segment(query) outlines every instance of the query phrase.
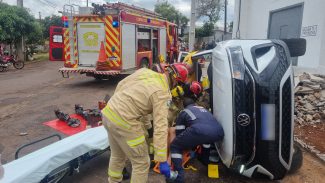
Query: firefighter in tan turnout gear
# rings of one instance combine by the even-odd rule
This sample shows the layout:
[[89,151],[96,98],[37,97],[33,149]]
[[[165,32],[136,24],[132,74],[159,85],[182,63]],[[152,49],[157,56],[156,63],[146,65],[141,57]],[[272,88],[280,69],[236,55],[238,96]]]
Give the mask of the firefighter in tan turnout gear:
[[139,119],[149,114],[153,114],[153,142],[155,154],[154,160],[161,162],[160,170],[166,177],[170,177],[170,168],[167,162],[167,151],[168,123],[167,119],[168,109],[171,99],[170,88],[176,87],[178,82],[185,82],[188,73],[185,65],[173,64],[166,68],[164,73],[161,74],[145,68],[140,69],[133,74],[120,81],[113,95],[102,112],[104,125],[108,132],[108,136],[111,150],[111,154],[108,171],[109,181],[111,183],[121,182],[123,177],[122,173],[126,160],[129,159],[132,165],[131,183],[142,183],[147,182],[150,163],[148,151],[148,146],[145,139],[145,124]]

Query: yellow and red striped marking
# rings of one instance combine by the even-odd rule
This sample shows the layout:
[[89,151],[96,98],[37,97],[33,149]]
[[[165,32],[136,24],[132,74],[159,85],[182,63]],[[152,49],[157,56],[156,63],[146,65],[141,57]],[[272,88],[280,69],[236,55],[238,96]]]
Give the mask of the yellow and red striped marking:
[[[112,26],[113,18],[110,16],[106,16],[105,19],[105,38],[106,36],[105,44],[105,48],[106,54],[108,57],[108,58],[112,57],[116,57],[116,60],[109,60],[109,63],[111,67],[115,67],[119,68],[121,66],[120,49],[120,28],[118,27],[116,28]],[[115,50],[113,51],[112,47],[113,48],[114,46]]]
[[65,28],[64,31],[64,47],[65,61],[70,61],[70,47],[69,32],[69,28]]
[[[121,60],[120,53],[121,55],[120,48],[120,29],[119,27],[115,28],[111,25],[113,21],[112,16],[105,16],[104,18],[100,17],[74,17],[74,49],[75,63],[78,63],[78,59],[77,40],[76,32],[77,26],[77,22],[103,22],[105,25],[105,51],[107,58],[114,57],[116,58],[116,60],[112,60],[108,59],[108,64],[109,62],[110,67],[119,68],[121,67]],[[115,51],[112,50],[113,46],[115,49]]]
[[76,62],[74,62],[77,66],[78,62],[78,56],[77,41],[77,36],[76,32],[77,28],[77,24],[78,18],[76,17],[73,18],[74,26],[73,30],[74,40],[74,59],[75,59],[74,61]]

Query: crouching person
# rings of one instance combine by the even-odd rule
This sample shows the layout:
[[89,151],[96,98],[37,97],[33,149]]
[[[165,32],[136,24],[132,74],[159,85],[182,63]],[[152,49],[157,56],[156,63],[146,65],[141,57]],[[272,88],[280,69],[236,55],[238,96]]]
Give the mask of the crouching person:
[[184,98],[184,109],[179,114],[176,120],[176,138],[172,142],[170,146],[171,156],[172,161],[174,165],[174,170],[178,172],[178,175],[174,182],[179,183],[184,183],[184,171],[182,165],[182,154],[184,150],[190,150],[194,148],[199,145],[206,144],[210,144],[222,140],[224,135],[224,132],[221,126],[209,111],[202,107],[195,105],[194,101],[189,98]]

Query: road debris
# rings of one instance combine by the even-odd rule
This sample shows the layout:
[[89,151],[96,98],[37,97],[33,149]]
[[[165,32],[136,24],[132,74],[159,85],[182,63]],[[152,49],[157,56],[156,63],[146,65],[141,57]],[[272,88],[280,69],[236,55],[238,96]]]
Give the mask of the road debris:
[[25,136],[29,134],[26,132],[22,132],[18,134],[20,135],[18,136]]
[[295,120],[298,124],[303,126],[308,124],[309,125],[313,125],[316,123],[324,122],[325,118],[325,76],[320,75],[316,75],[305,73],[303,73],[299,78],[298,84],[295,90]]

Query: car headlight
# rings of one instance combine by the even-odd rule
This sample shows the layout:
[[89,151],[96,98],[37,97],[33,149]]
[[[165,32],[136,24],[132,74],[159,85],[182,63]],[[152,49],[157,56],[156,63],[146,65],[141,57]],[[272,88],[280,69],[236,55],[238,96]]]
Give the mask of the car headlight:
[[241,47],[239,46],[235,46],[237,47],[229,47],[227,50],[230,61],[231,62],[232,76],[233,79],[243,80],[244,78],[245,69],[243,53]]
[[240,175],[241,174],[243,173],[245,169],[245,165],[241,165],[239,171]]

